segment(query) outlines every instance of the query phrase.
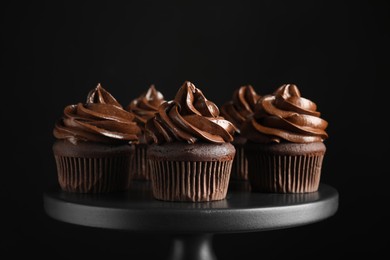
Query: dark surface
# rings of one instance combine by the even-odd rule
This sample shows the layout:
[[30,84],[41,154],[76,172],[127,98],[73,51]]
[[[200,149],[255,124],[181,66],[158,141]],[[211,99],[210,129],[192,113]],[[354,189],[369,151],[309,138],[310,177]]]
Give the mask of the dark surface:
[[321,181],[336,188],[340,195],[339,209],[334,216],[318,223],[267,232],[236,233],[215,235],[213,245],[218,259],[290,259],[341,259],[358,258],[379,259],[388,254],[388,235],[390,214],[386,208],[390,198],[388,190],[388,164],[390,139],[386,125],[388,121],[388,94],[390,59],[390,1],[277,1],[215,1],[202,4],[198,1],[128,1],[121,3],[110,1],[101,2],[37,1],[26,3],[10,1],[1,4],[0,13],[1,116],[2,166],[0,185],[2,230],[0,248],[0,259],[14,258],[37,257],[49,259],[153,259],[165,257],[157,254],[170,245],[164,234],[151,235],[138,232],[132,233],[78,226],[53,220],[44,212],[42,196],[46,188],[56,184],[56,169],[52,151],[54,122],[61,116],[66,105],[84,101],[89,90],[95,87],[99,82],[124,105],[147,89],[152,82],[169,100],[185,80],[189,80],[202,90],[207,98],[219,105],[231,99],[232,91],[242,84],[251,83],[259,94],[267,93],[284,83],[295,83],[303,96],[315,101],[321,114],[329,123],[326,155],[324,159]]
[[137,182],[128,192],[118,192],[110,194],[81,194],[64,192],[60,190],[49,191],[44,194],[44,207],[47,214],[57,220],[79,225],[128,231],[133,231],[153,233],[161,232],[174,234],[221,233],[250,232],[289,228],[321,221],[335,214],[338,206],[338,192],[332,187],[325,184],[321,185],[318,191],[304,194],[279,194],[246,192],[232,190],[228,192],[226,199],[210,202],[167,202],[154,199],[148,185],[142,182]]

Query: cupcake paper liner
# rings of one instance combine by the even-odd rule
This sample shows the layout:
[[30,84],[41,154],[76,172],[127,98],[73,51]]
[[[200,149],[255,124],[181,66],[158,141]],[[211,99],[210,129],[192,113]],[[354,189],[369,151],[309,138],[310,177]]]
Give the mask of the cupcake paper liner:
[[290,193],[300,193],[317,191],[320,182],[322,162],[324,157],[324,153],[319,153],[300,155],[284,155],[255,153],[247,154],[249,165],[249,171],[248,175],[251,185],[252,191],[263,192]]
[[150,160],[151,178],[153,195],[156,199],[168,201],[187,201],[196,202],[221,200],[226,198],[232,165],[232,160],[228,161],[176,161]]
[[62,190],[71,192],[88,193],[98,193],[115,191],[119,191],[127,189],[129,175],[128,175],[131,157],[127,156],[117,156],[101,158],[88,158],[63,156],[55,155],[56,164],[57,164],[58,181]]
[[136,145],[135,148],[135,153],[131,166],[132,166],[130,172],[130,181],[133,180],[150,180],[150,174],[149,165],[147,162],[146,153],[147,155],[147,145],[140,144],[142,145]]
[[244,152],[244,149],[242,145],[234,145],[236,150],[236,154],[233,161],[232,169],[231,178],[235,180],[248,180],[248,162]]

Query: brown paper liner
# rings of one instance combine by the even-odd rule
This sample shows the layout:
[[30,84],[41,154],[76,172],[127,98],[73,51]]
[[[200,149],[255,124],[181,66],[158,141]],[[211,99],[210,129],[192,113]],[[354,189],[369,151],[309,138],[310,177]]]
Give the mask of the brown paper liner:
[[321,170],[324,153],[316,153],[301,155],[283,155],[260,153],[251,152],[247,154],[249,164],[248,173],[252,191],[259,192],[293,193],[313,192],[318,190],[321,174]]
[[101,158],[88,158],[63,156],[55,155],[59,184],[62,190],[70,192],[89,193],[97,193],[117,191],[126,190],[128,183],[130,163],[130,157],[125,155],[116,156]]
[[151,179],[150,174],[149,165],[147,162],[146,154],[147,152],[147,145],[141,144],[137,145],[135,145],[135,153],[131,166],[132,166],[130,170],[130,181],[133,180],[149,180]]
[[233,161],[231,177],[234,180],[248,180],[248,162],[246,157],[245,154],[243,146],[238,144],[235,144],[236,154]]
[[176,161],[150,160],[151,178],[153,195],[156,199],[168,201],[187,201],[196,202],[221,200],[226,198],[229,182],[232,164],[232,160],[228,161]]

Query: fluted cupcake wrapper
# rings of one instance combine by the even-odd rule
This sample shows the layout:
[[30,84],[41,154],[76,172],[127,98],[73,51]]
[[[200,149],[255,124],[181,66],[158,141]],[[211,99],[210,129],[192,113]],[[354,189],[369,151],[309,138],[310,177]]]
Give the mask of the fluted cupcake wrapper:
[[263,192],[290,193],[300,193],[317,191],[319,186],[321,174],[321,170],[324,154],[320,153],[300,155],[282,155],[272,154],[252,153],[247,155],[249,164],[248,173],[252,191]]
[[134,180],[149,180],[151,179],[150,174],[149,165],[147,162],[146,153],[147,155],[147,145],[140,144],[142,145],[135,145],[135,152],[131,166],[130,173],[130,177],[129,181]]
[[116,191],[126,190],[128,185],[130,162],[131,158],[125,155],[100,158],[92,158],[61,156],[55,154],[59,184],[62,190],[71,192],[88,193],[98,193]]
[[222,200],[226,198],[232,165],[232,160],[228,161],[176,161],[150,160],[151,176],[153,195],[156,199],[168,201],[187,201],[196,202]]
[[247,159],[245,155],[244,149],[242,145],[235,145],[236,153],[236,154],[233,161],[231,177],[235,180],[248,180],[248,163]]

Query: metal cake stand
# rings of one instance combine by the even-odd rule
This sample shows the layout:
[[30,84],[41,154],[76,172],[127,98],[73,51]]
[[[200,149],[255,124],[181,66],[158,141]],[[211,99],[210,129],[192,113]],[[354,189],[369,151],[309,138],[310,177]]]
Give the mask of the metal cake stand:
[[118,230],[172,234],[172,250],[169,257],[170,260],[212,260],[216,259],[212,246],[213,235],[219,233],[255,232],[289,228],[304,225],[321,221],[334,215],[338,208],[338,202],[339,196],[337,190],[327,184],[320,184],[318,191],[309,193],[291,194],[256,193],[231,187],[240,187],[240,185],[230,186],[226,199],[220,201],[208,202],[172,202],[160,201],[153,198],[149,182],[135,181],[129,191],[104,194],[80,194],[64,192],[57,189],[48,190],[43,197],[45,212],[51,217],[59,221],[85,226]]

